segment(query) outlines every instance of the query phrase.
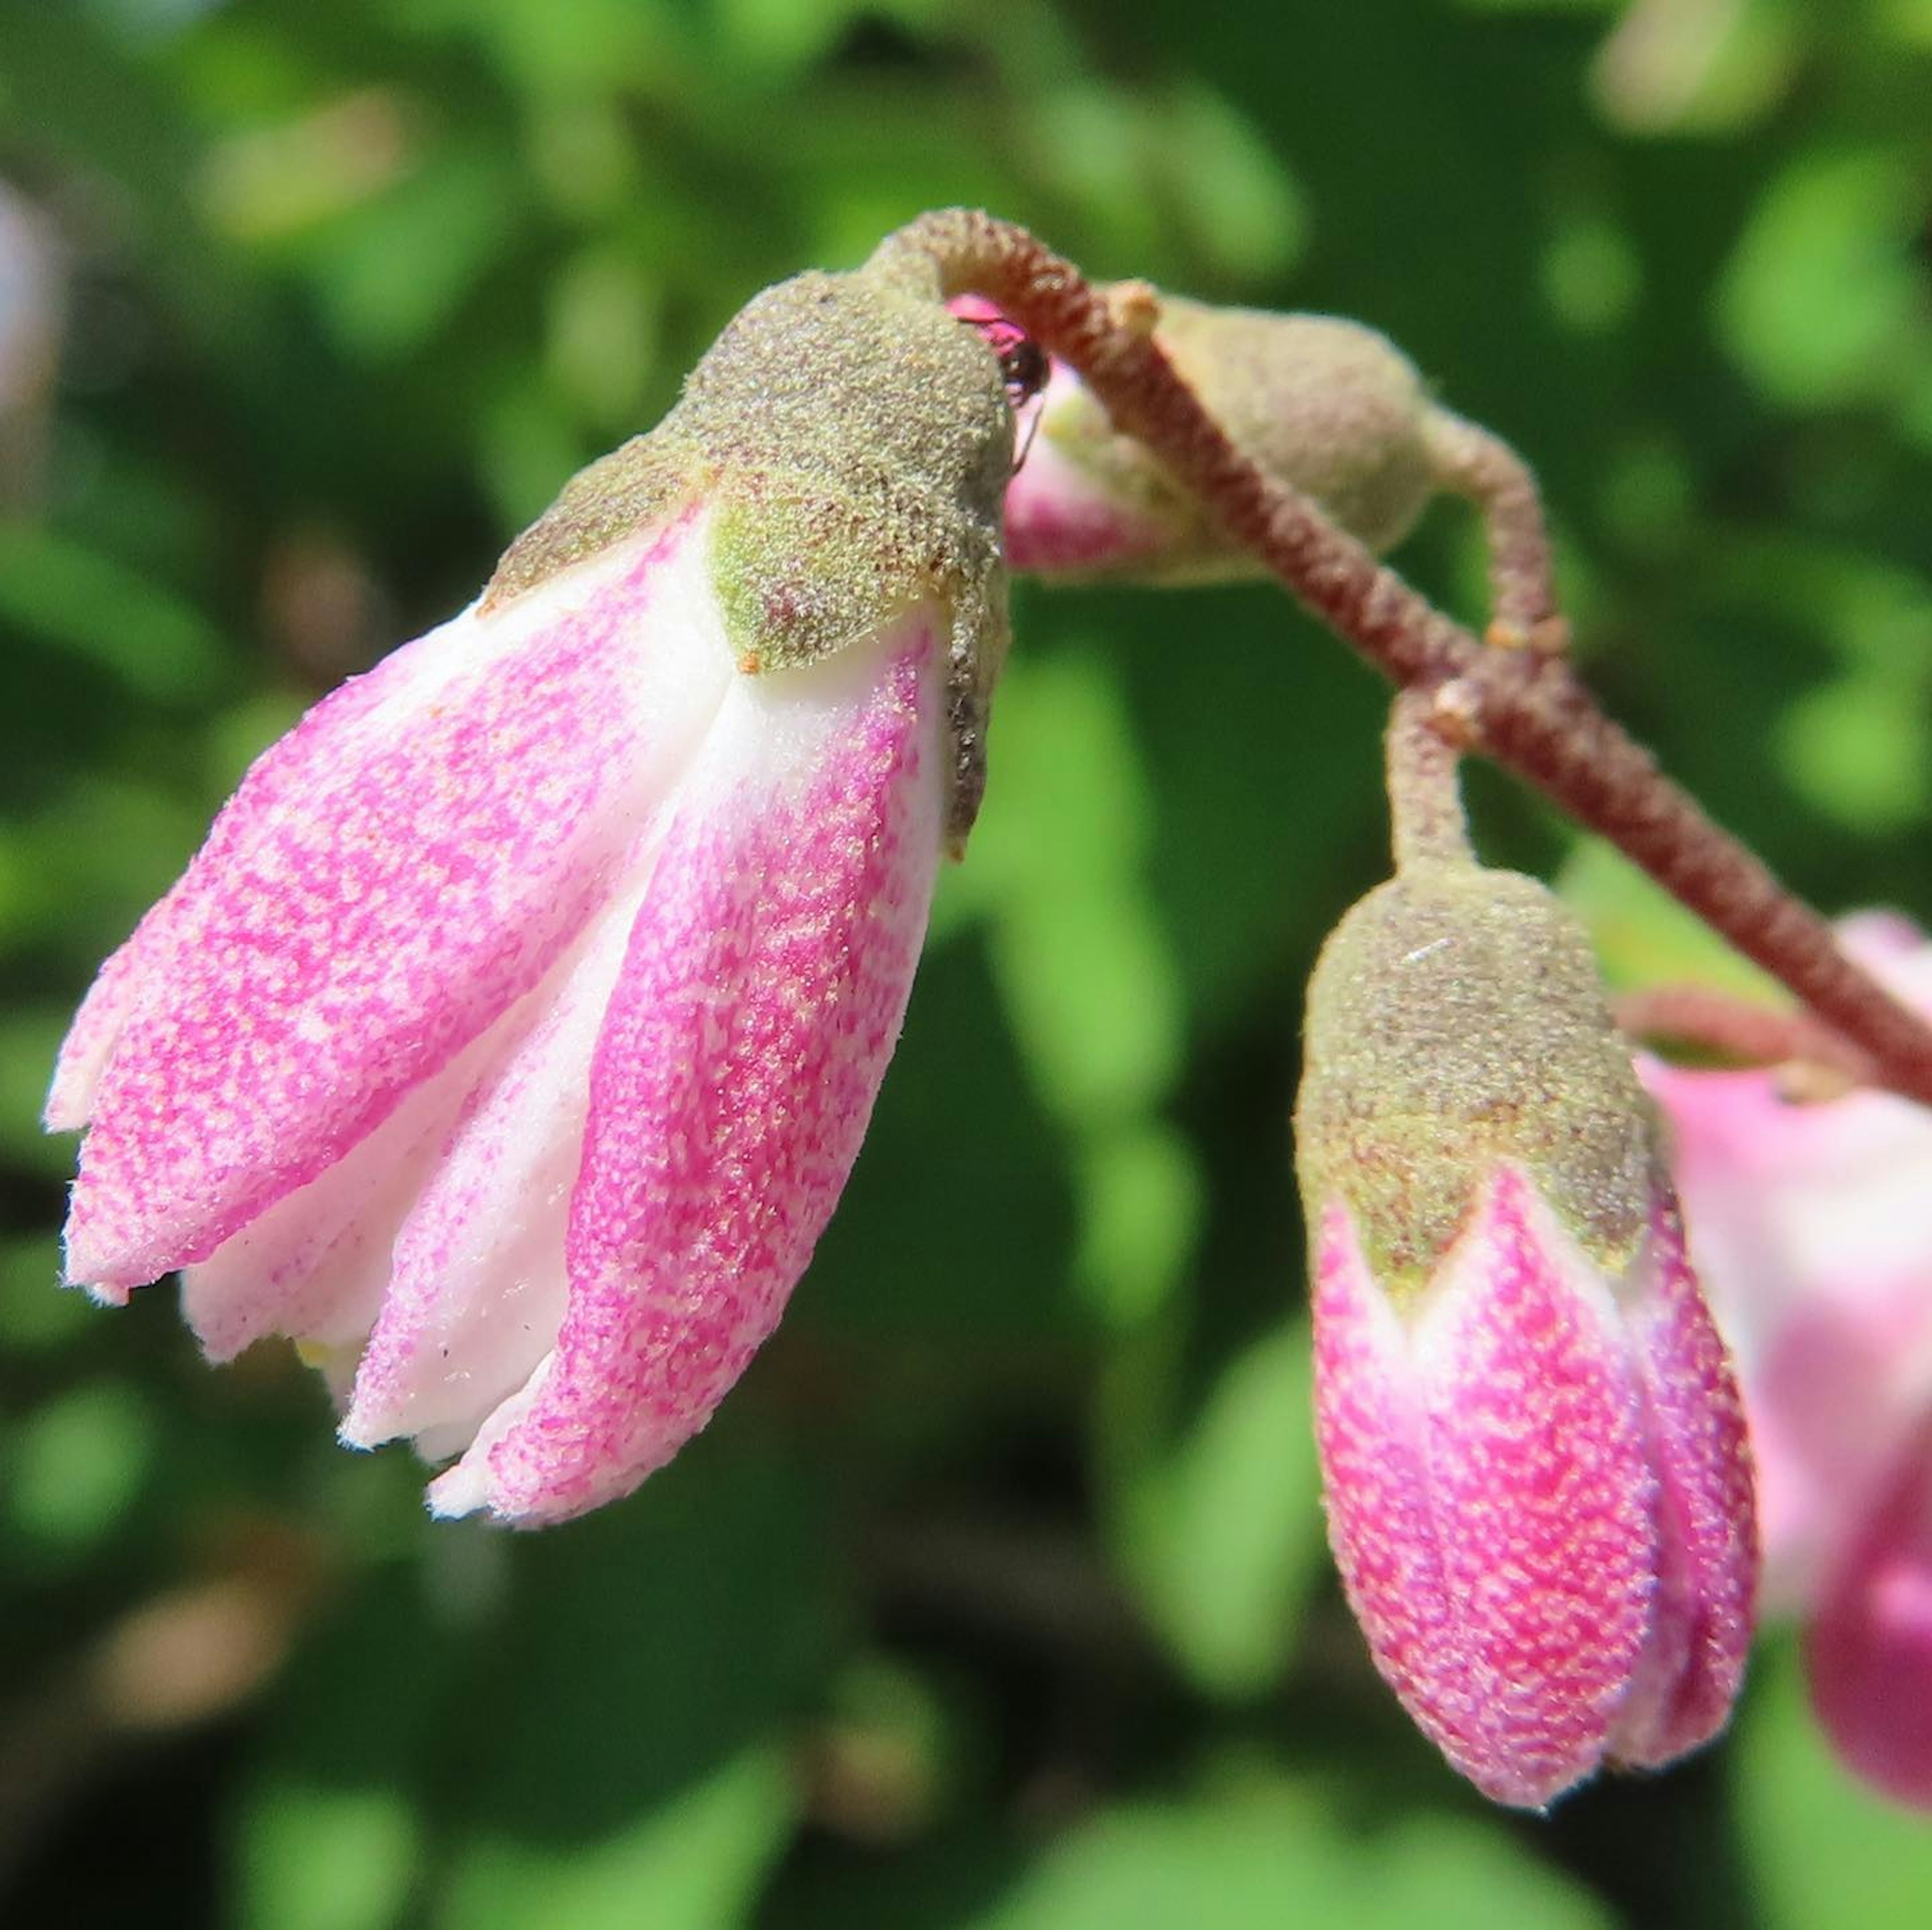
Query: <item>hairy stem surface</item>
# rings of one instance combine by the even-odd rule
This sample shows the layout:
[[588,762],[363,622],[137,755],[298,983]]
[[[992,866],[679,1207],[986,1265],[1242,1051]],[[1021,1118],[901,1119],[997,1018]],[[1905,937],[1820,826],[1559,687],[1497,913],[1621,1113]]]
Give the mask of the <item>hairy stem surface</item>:
[[1520,774],[1582,824],[1609,839],[1741,952],[1784,983],[1825,1023],[1866,1052],[1883,1084],[1932,1104],[1932,1032],[1839,950],[1828,922],[1784,887],[1756,854],[1720,826],[1600,709],[1562,657],[1539,650],[1493,650],[1434,607],[1299,492],[1266,475],[1238,450],[1206,412],[1151,337],[1158,310],[1150,301],[1112,307],[1073,267],[1023,229],[976,211],[947,210],[922,217],[882,243],[874,265],[936,280],[944,296],[976,292],[997,303],[1046,349],[1075,367],[1120,429],[1141,439],[1180,481],[1203,499],[1315,616],[1399,685],[1461,685],[1470,746]]

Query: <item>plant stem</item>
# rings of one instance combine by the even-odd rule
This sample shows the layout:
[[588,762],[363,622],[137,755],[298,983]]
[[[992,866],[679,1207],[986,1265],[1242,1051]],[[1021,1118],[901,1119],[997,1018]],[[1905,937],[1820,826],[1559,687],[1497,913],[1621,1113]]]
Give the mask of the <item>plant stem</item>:
[[1840,1074],[1851,1086],[1873,1084],[1874,1069],[1868,1056],[1804,1011],[1777,1008],[1708,986],[1682,983],[1661,984],[1618,995],[1611,1003],[1618,1027],[1635,1040],[1697,1047],[1740,1067],[1761,1068],[1801,1063]]
[[1394,859],[1398,874],[1433,864],[1475,865],[1461,798],[1458,769],[1460,753],[1440,729],[1434,692],[1413,686],[1399,693],[1393,706],[1385,738],[1385,757]]
[[1492,619],[1485,642],[1560,651],[1567,639],[1567,628],[1558,611],[1553,582],[1552,559],[1540,496],[1531,470],[1514,450],[1491,432],[1439,406],[1431,406],[1423,418],[1423,434],[1442,486],[1455,490],[1476,505],[1483,518],[1489,553]]
[[1932,1031],[1840,952],[1828,922],[1787,890],[1749,848],[1716,825],[1595,703],[1562,658],[1539,650],[1492,650],[1431,604],[1298,491],[1266,475],[1239,451],[1207,414],[1153,338],[1154,310],[1144,300],[1115,313],[1074,267],[1022,229],[976,211],[952,209],[922,216],[883,242],[872,262],[878,271],[921,277],[945,297],[973,292],[996,302],[1046,349],[1073,365],[1121,430],[1141,439],[1178,480],[1206,502],[1305,606],[1398,685],[1436,685],[1454,677],[1466,691],[1468,745],[1522,776],[1582,824],[1606,837],[1740,951],[1784,983],[1824,1022],[1868,1053],[1883,1084],[1932,1104]]

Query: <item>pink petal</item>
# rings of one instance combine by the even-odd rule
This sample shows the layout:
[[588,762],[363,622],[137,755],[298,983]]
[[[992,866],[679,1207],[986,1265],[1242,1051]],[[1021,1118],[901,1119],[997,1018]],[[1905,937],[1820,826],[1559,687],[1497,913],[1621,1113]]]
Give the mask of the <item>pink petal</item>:
[[547,1011],[489,1080],[476,1089],[394,1242],[393,1275],[359,1370],[341,1434],[348,1445],[367,1447],[394,1437],[452,1431],[462,1446],[495,1408],[526,1381],[555,1341],[566,1307],[565,1246],[568,1200],[581,1161],[593,1053],[656,851],[645,854],[637,877],[597,923]]
[[[1042,425],[1025,445],[1026,452],[1009,486],[1005,505],[1006,560],[1011,570],[1049,575],[1124,571],[1136,563],[1161,557],[1174,545],[1174,523],[1105,489],[1089,471],[1060,453],[1048,427]],[[1035,408],[1034,420],[1045,425],[1068,390],[1080,387],[1078,376],[1057,361]]]
[[1645,1640],[1654,1554],[1651,1515],[1654,1492],[1614,1309],[1598,1272],[1516,1173],[1507,1167],[1407,1323],[1396,1317],[1372,1278],[1346,1212],[1331,1208],[1323,1228],[1317,1290],[1317,1415],[1334,1543],[1349,1596],[1384,1677],[1454,1764],[1496,1800],[1538,1807],[1594,1769]]
[[[229,1360],[256,1341],[278,1332],[329,1349],[359,1344],[368,1334],[390,1276],[390,1246],[467,1091],[490,1059],[507,1018],[428,1080],[406,1093],[389,1116],[318,1177],[285,1195],[201,1261],[182,1269],[182,1310],[208,1358]],[[127,1290],[107,1289],[102,1296],[125,1300]]]
[[1641,1300],[1628,1319],[1646,1401],[1652,1465],[1658,1470],[1659,1572],[1649,1644],[1612,1738],[1611,1754],[1627,1765],[1658,1767],[1707,1740],[1724,1726],[1741,1685],[1754,1625],[1758,1554],[1751,1460],[1744,1411],[1728,1356],[1685,1258],[1676,1210],[1662,1206],[1653,1224],[1648,1249],[1637,1263],[1644,1281]]
[[1857,1535],[1849,1559],[1835,1579],[1808,1636],[1807,1653],[1814,1706],[1838,1752],[1855,1773],[1896,1800],[1921,1809],[1932,1809],[1932,1416],[1928,1416],[1898,1458],[1877,1506]]
[[569,1306],[553,1355],[431,1490],[432,1506],[448,1515],[483,1508],[522,1524],[563,1518],[628,1492],[701,1426],[778,1320],[844,1184],[901,1023],[925,925],[942,836],[941,660],[938,616],[922,609],[883,638],[818,667],[740,681],[707,743],[654,873],[596,1053],[582,1172],[570,1205]]
[[44,1125],[49,1131],[78,1130],[88,1122],[102,1074],[123,1030],[146,969],[152,929],[159,922],[169,901],[164,900],[147,914],[134,934],[106,960],[97,974],[62,1044],[44,1115]]
[[468,613],[326,701],[256,764],[190,871],[136,940],[140,982],[101,1083],[68,1227],[70,1277],[124,1290],[209,1254],[272,1205],[324,1172],[544,975],[600,900],[721,692],[730,664],[698,524],[689,521],[568,574],[486,618]]

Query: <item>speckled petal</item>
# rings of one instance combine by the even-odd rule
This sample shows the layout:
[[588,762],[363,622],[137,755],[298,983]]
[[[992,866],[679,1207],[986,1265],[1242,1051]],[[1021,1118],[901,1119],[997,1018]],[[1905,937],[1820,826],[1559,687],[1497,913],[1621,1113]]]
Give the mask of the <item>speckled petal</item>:
[[344,1156],[314,1180],[280,1199],[200,1262],[182,1269],[182,1311],[209,1359],[221,1362],[268,1335],[283,1333],[328,1349],[357,1344],[367,1335],[390,1275],[389,1246],[471,1080],[483,1041],[478,1041],[434,1077],[406,1094],[393,1112]]
[[924,929],[941,840],[941,619],[924,608],[827,664],[739,682],[706,747],[654,872],[596,1054],[583,1168],[570,1206],[568,1307],[554,1353],[431,1490],[432,1506],[445,1515],[482,1509],[522,1524],[563,1518],[627,1493],[700,1428],[776,1322],[845,1182],[900,1026]]
[[346,1444],[367,1448],[401,1436],[452,1436],[464,1445],[494,1409],[526,1381],[555,1340],[566,1307],[565,1245],[568,1203],[581,1158],[593,1052],[658,847],[653,841],[640,858],[636,876],[598,921],[548,1010],[490,1080],[476,1090],[394,1243],[393,1275],[358,1371],[340,1434]]
[[154,928],[161,922],[170,901],[164,899],[145,916],[135,933],[104,963],[77,1011],[60,1049],[44,1114],[44,1125],[50,1131],[77,1131],[87,1123],[105,1067],[123,1030],[142,981],[149,944]]
[[1659,1767],[1706,1741],[1724,1728],[1741,1686],[1753,1629],[1759,1561],[1751,1457],[1743,1407],[1729,1357],[1687,1261],[1676,1210],[1662,1204],[1638,1266],[1642,1292],[1627,1320],[1646,1407],[1652,1464],[1658,1473],[1658,1573],[1649,1641],[1610,1740],[1612,1757],[1632,1767]]
[[[1093,475],[1061,451],[1048,430],[1034,434],[1010,485],[1006,500],[1006,556],[1010,568],[1048,577],[1126,573],[1138,563],[1160,562],[1176,540],[1174,522],[1105,489]],[[1078,388],[1078,379],[1058,363],[1036,406],[1042,421],[1049,421],[1065,390]]]
[[1654,1482],[1646,1464],[1642,1422],[1613,1305],[1599,1275],[1514,1170],[1505,1167],[1414,1311],[1399,1319],[1372,1279],[1345,1209],[1331,1209],[1323,1228],[1316,1299],[1318,1432],[1328,1488],[1331,1536],[1346,1587],[1378,1667],[1418,1722],[1478,1787],[1499,1802],[1540,1807],[1594,1769],[1646,1638],[1654,1560]]
[[325,702],[256,764],[194,864],[137,940],[136,984],[99,1087],[68,1227],[70,1277],[116,1293],[207,1257],[278,1200],[320,1176],[544,975],[602,898],[722,691],[729,660],[694,520],[632,541],[484,618],[469,612]]

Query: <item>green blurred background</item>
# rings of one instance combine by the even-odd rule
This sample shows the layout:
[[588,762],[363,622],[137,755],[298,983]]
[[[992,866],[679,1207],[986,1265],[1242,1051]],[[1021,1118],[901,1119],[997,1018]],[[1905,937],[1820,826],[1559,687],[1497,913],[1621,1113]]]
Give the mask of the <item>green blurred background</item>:
[[[696,355],[754,289],[807,265],[847,265],[922,207],[971,201],[1030,223],[1097,274],[1141,274],[1203,296],[1353,312],[1402,341],[1450,401],[1516,441],[1546,478],[1581,648],[1609,701],[1714,808],[1823,903],[1932,907],[1932,0],[0,0],[0,1918],[9,1925],[233,1924],[269,1930],[856,1926],[1008,1930],[1326,1925],[1920,1926],[1932,1920],[1932,1833],[1855,1792],[1810,1730],[1787,1636],[1766,1642],[1732,1739],[1670,1777],[1592,1788],[1543,1821],[1492,1812],[1445,1770],[1373,1678],[1322,1549],[1287,1134],[1300,987],[1319,937],[1382,865],[1373,681],[1273,592],[1019,594],[985,819],[943,896],[905,1040],[851,1190],[782,1330],[701,1441],[627,1505],[541,1537],[428,1524],[411,1457],[338,1451],[322,1390],[280,1348],[204,1369],[163,1286],[112,1315],[53,1287],[66,1143],[35,1123],[54,1044],[94,965],[176,872],[248,759],[322,690],[458,607],[572,469],[658,415]],[[1504,782],[1472,785],[1489,849],[1570,880],[1623,976],[1674,969],[1697,942]],[[1441,508],[1402,559],[1434,594],[1479,616],[1481,553],[1466,514]]]

